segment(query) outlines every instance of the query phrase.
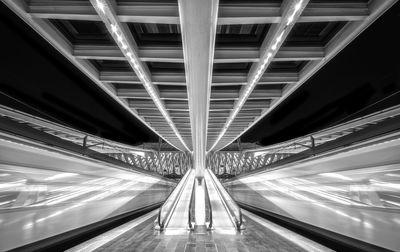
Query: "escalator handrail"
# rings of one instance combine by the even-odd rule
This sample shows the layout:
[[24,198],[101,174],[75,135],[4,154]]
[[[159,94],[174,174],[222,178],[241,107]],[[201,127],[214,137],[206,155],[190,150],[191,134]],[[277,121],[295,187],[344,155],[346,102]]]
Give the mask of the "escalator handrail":
[[[236,227],[238,230],[242,229],[243,221],[243,219],[241,209],[239,206],[233,199],[229,194],[227,191],[227,196],[231,198],[230,199],[226,199],[225,195],[223,194],[215,181],[215,179],[217,179],[210,169],[208,171],[210,174],[211,179],[213,182],[218,192],[218,193],[222,198],[224,205],[228,208],[226,209],[230,212],[231,216],[234,216],[235,220]],[[231,208],[230,204],[227,204],[228,201],[232,202],[237,209],[238,211],[238,215],[240,216],[236,216],[235,211],[232,209]]]
[[193,182],[193,183],[191,196],[189,205],[188,214],[188,225],[190,229],[194,228],[192,226],[192,221],[191,223],[192,216],[191,211],[193,204],[194,199],[195,201],[195,183],[196,181]]
[[169,194],[167,198],[163,204],[159,209],[157,221],[160,229],[161,230],[163,229],[165,224],[165,220],[169,218],[167,217],[170,216],[173,211],[171,210],[175,209],[176,206],[179,198],[180,198],[182,194],[189,177],[192,171],[193,170],[189,169],[180,182],[177,186],[178,187],[182,181],[182,185],[179,192],[177,194],[175,198],[174,198],[170,208],[167,212],[166,216],[162,222],[161,218],[161,214],[164,207],[171,198],[174,191],[174,190]]
[[209,228],[211,229],[213,225],[212,209],[212,207],[210,199],[208,192],[207,184],[204,178],[205,191],[206,193],[206,199],[210,209],[209,212],[210,210],[210,219]]

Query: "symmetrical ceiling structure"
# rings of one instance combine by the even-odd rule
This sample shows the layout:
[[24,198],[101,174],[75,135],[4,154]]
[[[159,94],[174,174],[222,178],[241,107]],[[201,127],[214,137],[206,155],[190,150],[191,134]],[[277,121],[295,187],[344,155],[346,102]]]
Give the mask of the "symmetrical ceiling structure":
[[353,0],[349,1],[325,0],[218,1],[174,0],[129,1],[117,0],[1,0],[108,94],[170,144],[183,151],[194,151],[196,146],[202,146],[201,151],[215,151],[224,148],[269,113],[313,75],[383,13],[394,4],[396,0]]

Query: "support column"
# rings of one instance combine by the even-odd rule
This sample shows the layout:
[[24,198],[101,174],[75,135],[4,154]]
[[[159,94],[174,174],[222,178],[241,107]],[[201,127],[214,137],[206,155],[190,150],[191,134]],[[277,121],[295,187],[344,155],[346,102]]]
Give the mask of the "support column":
[[210,99],[215,40],[218,9],[218,0],[178,0],[181,28],[184,58],[190,115],[193,147],[193,163],[196,175],[196,195],[195,199],[196,213],[196,225],[205,225],[205,214],[204,173],[206,162],[207,132],[209,103]]

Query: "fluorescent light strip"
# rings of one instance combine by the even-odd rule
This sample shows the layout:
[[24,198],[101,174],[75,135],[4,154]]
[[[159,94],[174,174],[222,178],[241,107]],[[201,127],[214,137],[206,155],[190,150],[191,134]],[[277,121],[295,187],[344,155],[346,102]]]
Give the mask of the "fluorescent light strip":
[[140,62],[139,58],[129,44],[127,39],[114,13],[109,6],[108,1],[102,0],[91,0],[92,5],[94,6],[98,14],[101,18],[110,32],[112,36],[116,41],[119,47],[138,77],[142,83],[159,110],[178,138],[186,149],[186,150],[191,151],[188,147],[178,131],[168,113],[155,88]]
[[209,150],[210,151],[214,149],[224,135],[231,124],[241,109],[253,90],[255,86],[258,82],[269,65],[272,59],[275,55],[283,42],[284,36],[288,34],[294,21],[300,16],[300,11],[302,8],[304,0],[300,0],[294,5],[292,13],[287,19],[286,24],[278,34],[280,34],[273,40],[274,42],[266,52],[263,59],[259,61],[263,63],[258,66],[258,67],[254,75],[250,78],[251,80],[248,85],[245,86],[245,90],[241,94],[238,101],[235,104],[235,106],[223,128],[217,139]]

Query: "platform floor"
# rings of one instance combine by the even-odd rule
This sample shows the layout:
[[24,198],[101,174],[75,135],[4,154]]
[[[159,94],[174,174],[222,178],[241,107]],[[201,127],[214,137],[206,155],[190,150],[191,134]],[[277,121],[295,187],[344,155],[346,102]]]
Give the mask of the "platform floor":
[[120,235],[94,250],[95,251],[144,251],[148,252],[157,251],[211,251],[225,252],[248,251],[330,251],[330,250],[305,238],[300,238],[309,243],[304,246],[298,244],[298,240],[294,242],[288,239],[298,235],[286,230],[288,233],[280,233],[261,224],[257,220],[250,218],[249,213],[245,215],[246,221],[246,229],[240,233],[232,234],[226,234],[214,231],[203,233],[186,232],[177,234],[161,234],[154,230],[154,224],[155,216],[150,218]]

